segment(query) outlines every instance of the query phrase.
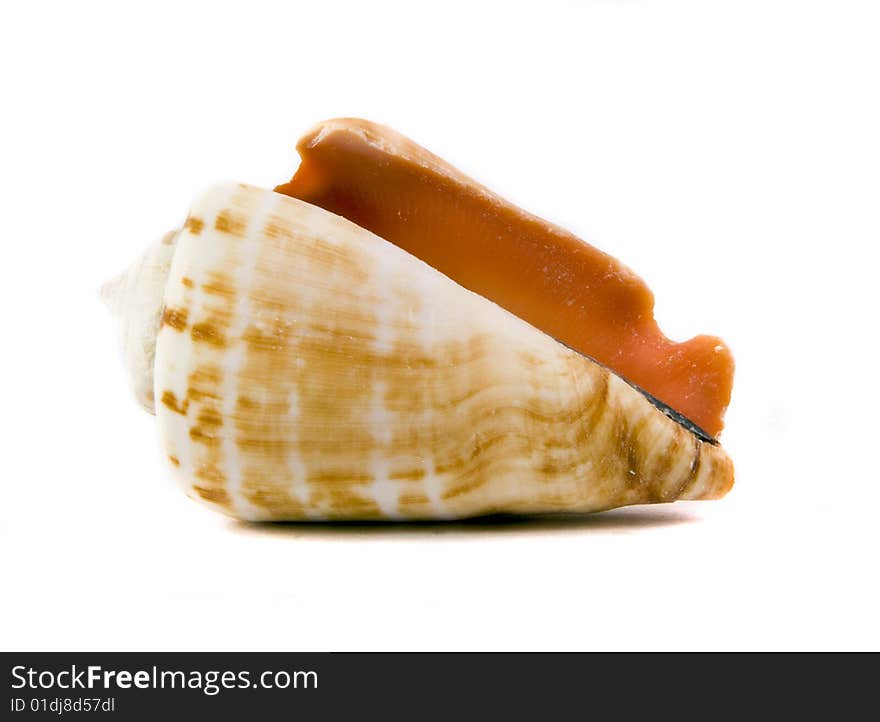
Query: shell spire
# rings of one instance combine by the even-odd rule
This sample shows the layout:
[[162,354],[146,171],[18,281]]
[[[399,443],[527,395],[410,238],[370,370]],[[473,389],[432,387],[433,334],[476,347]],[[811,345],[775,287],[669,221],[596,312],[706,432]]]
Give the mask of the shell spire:
[[166,233],[154,243],[122,274],[104,284],[100,291],[100,296],[116,320],[120,344],[131,387],[138,402],[151,413],[155,413],[153,374],[156,337],[160,326],[165,285],[174,253],[177,230]]

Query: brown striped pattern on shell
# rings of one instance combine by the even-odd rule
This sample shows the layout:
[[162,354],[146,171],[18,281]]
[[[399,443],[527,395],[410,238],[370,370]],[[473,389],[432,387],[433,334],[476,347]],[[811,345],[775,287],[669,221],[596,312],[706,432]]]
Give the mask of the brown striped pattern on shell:
[[272,192],[241,185],[221,185],[198,198],[180,232],[168,282],[156,351],[155,388],[160,431],[174,472],[191,494],[237,518],[268,520],[416,518],[457,518],[496,512],[594,511],[623,505],[721,497],[734,482],[731,462],[720,447],[702,442],[666,416],[622,380],[385,241],[333,214]]

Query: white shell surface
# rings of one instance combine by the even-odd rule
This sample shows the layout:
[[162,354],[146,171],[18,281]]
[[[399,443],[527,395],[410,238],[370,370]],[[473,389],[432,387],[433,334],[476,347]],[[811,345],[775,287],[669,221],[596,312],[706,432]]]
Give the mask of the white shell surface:
[[319,208],[273,192],[242,185],[216,185],[196,201],[180,234],[165,289],[163,321],[156,344],[155,385],[159,431],[172,466],[188,493],[236,517],[249,520],[454,518],[497,512],[592,511],[627,504],[722,496],[732,485],[732,466],[721,448],[699,441],[619,378],[377,236]]
[[138,402],[150,413],[154,413],[155,402],[153,373],[156,337],[161,321],[163,306],[163,295],[175,248],[176,230],[165,234],[145,251],[142,256],[123,273],[105,284],[100,294],[116,320],[120,345],[131,388]]

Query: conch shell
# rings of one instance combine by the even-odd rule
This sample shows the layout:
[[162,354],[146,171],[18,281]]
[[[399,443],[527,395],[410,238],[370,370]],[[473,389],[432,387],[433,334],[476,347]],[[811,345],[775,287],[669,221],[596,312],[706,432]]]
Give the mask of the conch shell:
[[119,312],[134,389],[145,406],[154,410],[170,467],[189,494],[225,513],[244,520],[449,519],[494,513],[587,512],[634,504],[721,497],[733,486],[733,465],[719,445],[689,430],[612,372],[568,348],[484,298],[466,290],[415,257],[345,219],[293,198],[246,185],[222,184],[198,198],[181,230],[164,238],[126,276],[106,287],[107,300]]

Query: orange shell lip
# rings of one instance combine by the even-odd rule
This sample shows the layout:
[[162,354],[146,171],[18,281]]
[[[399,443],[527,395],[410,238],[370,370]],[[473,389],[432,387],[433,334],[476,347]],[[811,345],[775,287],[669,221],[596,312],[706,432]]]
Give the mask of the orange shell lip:
[[408,251],[470,290],[494,302],[573,349],[606,366],[641,391],[670,416],[703,439],[713,441],[720,434],[732,391],[734,363],[730,349],[717,337],[699,336],[678,344],[664,336],[653,316],[654,296],[646,284],[621,262],[567,232],[509,203],[420,146],[389,128],[364,120],[347,118],[327,121],[315,127],[297,143],[302,162],[292,179],[274,190],[334,212]]

